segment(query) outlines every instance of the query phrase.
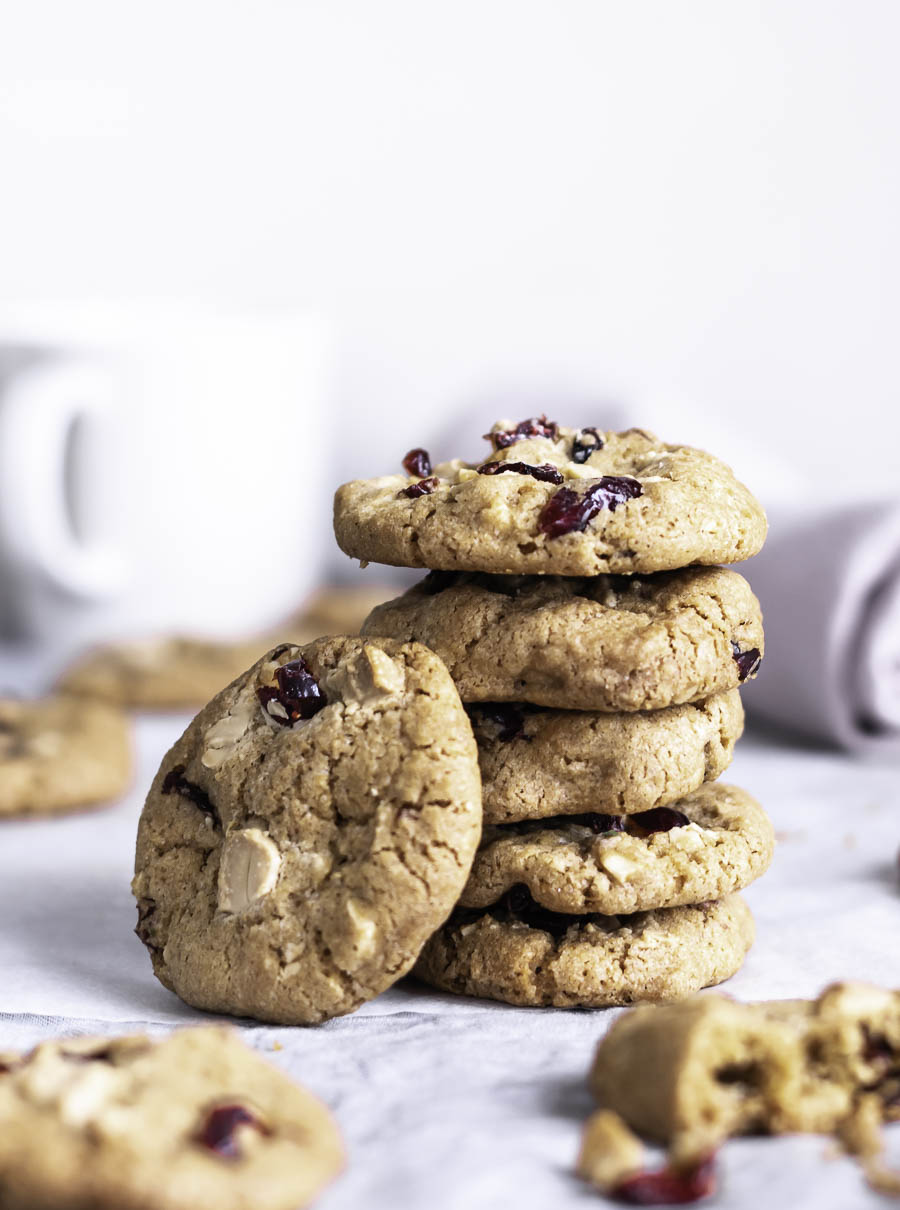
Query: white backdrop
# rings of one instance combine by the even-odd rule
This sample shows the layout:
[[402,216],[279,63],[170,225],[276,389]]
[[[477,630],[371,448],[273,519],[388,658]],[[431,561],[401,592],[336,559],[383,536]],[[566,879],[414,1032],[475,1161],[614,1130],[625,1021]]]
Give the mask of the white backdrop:
[[[333,319],[339,343],[331,420],[333,477],[390,470],[409,446],[434,443],[435,454],[474,451],[492,413],[644,423],[671,439],[703,443],[732,462],[768,505],[805,496],[823,504],[900,487],[900,233],[899,5],[893,0],[431,0],[80,0],[0,0],[0,304],[26,298],[172,296],[254,308],[305,307]],[[540,1014],[456,1004],[412,990],[385,996],[376,1010],[312,1031],[280,1031],[280,1061],[328,1098],[350,1143],[352,1167],[322,1206],[586,1206],[570,1171],[586,1103],[581,1074],[609,1014]],[[729,990],[742,998],[811,994],[835,976],[875,977],[896,970],[896,772],[817,750],[795,750],[773,735],[742,744],[732,775],[770,809],[782,843],[771,874],[750,890],[760,940]],[[112,1027],[125,1016],[168,1022],[183,1012],[154,982],[132,930],[127,883],[137,804],[178,719],[140,722],[140,769],[133,794],[103,815],[7,826],[15,876],[0,879],[16,927],[0,930],[8,988],[0,1045],[25,1045],[47,1031]],[[749,1140],[726,1149],[722,1206],[874,1207],[848,1162],[823,1163],[823,1140]],[[9,684],[35,684],[43,648],[17,667],[0,652]],[[284,473],[301,475],[310,450],[285,451]],[[324,492],[315,523],[327,528],[331,501]],[[52,828],[62,847],[34,843]],[[266,1049],[274,1033],[247,1033]]]
[[765,0],[755,5],[587,0],[379,0],[163,0],[149,7],[108,0],[6,0],[0,32],[0,301],[32,296],[179,295],[257,306],[302,305],[334,316],[339,334],[340,474],[392,467],[405,448],[447,428],[457,408],[527,392],[561,415],[569,401],[618,400],[671,437],[709,444],[734,462],[763,494],[796,474],[827,492],[900,482],[896,333],[900,324],[899,7],[890,0]]

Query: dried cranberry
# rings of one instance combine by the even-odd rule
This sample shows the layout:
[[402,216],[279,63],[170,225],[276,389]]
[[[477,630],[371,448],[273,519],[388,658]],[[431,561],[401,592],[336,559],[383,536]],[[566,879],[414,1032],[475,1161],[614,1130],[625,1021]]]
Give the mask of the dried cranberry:
[[470,708],[472,712],[497,724],[500,728],[497,738],[504,743],[520,738],[527,739],[524,733],[525,719],[525,712],[521,705],[510,703],[485,703]]
[[712,1194],[716,1189],[714,1157],[708,1157],[690,1169],[678,1170],[668,1166],[654,1172],[642,1172],[621,1181],[610,1193],[613,1198],[626,1204],[645,1205],[667,1205],[692,1203]]
[[398,498],[404,497],[414,499],[433,493],[439,483],[438,477],[429,477],[412,484],[402,489],[398,493]]
[[541,511],[538,524],[539,531],[550,538],[555,538],[574,531],[583,531],[594,516],[605,507],[614,512],[618,505],[643,495],[643,489],[639,481],[628,477],[604,476],[580,495],[570,488],[564,487],[554,494]]
[[236,1136],[236,1131],[239,1126],[250,1126],[263,1133],[267,1133],[255,1115],[242,1106],[234,1104],[216,1107],[210,1111],[200,1131],[196,1137],[196,1141],[222,1157],[237,1158],[240,1154]]
[[746,651],[742,651],[738,643],[732,640],[731,644],[733,658],[738,667],[740,682],[744,681],[757,673],[761,664],[762,657],[758,648],[751,648]]
[[409,451],[401,462],[408,474],[422,478],[431,475],[432,467],[428,451],[422,448],[416,448]]
[[[265,686],[257,689],[257,696],[268,717],[283,726],[289,727],[298,721],[311,718],[327,705],[327,700],[304,659],[300,657],[277,668],[275,675],[278,686]],[[274,708],[273,703],[277,703],[279,709]]]
[[557,468],[549,464],[532,465],[520,462],[502,462],[492,461],[484,464],[478,468],[478,473],[482,475],[495,475],[507,472],[511,472],[530,476],[536,480],[558,484],[563,483],[563,477]]
[[187,799],[218,823],[219,819],[217,810],[211,801],[207,793],[199,786],[184,777],[185,765],[176,765],[165,776],[161,788],[163,794],[176,794]]
[[604,441],[595,427],[589,427],[581,430],[577,433],[573,441],[571,457],[574,462],[580,464],[585,463],[594,452],[604,447]]
[[639,835],[649,835],[656,832],[667,831],[677,827],[687,826],[690,822],[687,816],[681,812],[669,807],[660,807],[632,815],[627,818],[627,829]]
[[491,441],[495,449],[504,449],[521,440],[533,437],[544,437],[555,441],[558,436],[558,426],[554,421],[549,421],[543,413],[540,417],[535,417],[521,421],[512,430],[502,430],[485,434],[485,438]]

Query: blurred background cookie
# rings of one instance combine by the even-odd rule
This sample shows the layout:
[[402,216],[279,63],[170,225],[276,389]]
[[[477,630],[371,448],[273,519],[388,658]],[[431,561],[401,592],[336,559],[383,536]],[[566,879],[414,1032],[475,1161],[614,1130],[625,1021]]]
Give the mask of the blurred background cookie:
[[4,1210],[93,1208],[104,1210],[183,1210],[187,1205],[220,1207],[224,1210],[294,1210],[309,1203],[341,1170],[345,1156],[337,1127],[326,1106],[245,1045],[234,1031],[215,1026],[178,1030],[163,1039],[140,1035],[68,1038],[44,1042],[25,1055],[5,1055],[0,1082],[0,1185]]
[[133,777],[129,719],[118,709],[106,703],[57,696],[34,700],[0,698],[0,816],[58,814],[109,801],[123,794]]
[[193,637],[164,637],[99,645],[75,660],[60,676],[56,686],[60,692],[103,699],[128,707],[152,709],[189,709],[201,706],[254,663],[277,642],[307,643],[320,636],[336,634],[355,634],[370,611],[394,591],[388,585],[333,587],[322,589],[284,623],[259,636],[231,642]]

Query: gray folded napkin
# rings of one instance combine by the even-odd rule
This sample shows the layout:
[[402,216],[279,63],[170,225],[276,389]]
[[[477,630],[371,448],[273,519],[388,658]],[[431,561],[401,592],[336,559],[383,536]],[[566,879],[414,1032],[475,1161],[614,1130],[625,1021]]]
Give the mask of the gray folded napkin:
[[882,501],[851,506],[841,505],[812,517],[771,519],[770,535],[763,552],[748,564],[745,572],[763,606],[766,639],[765,658],[758,680],[745,687],[745,703],[751,715],[859,753],[883,752],[900,757],[900,501]]

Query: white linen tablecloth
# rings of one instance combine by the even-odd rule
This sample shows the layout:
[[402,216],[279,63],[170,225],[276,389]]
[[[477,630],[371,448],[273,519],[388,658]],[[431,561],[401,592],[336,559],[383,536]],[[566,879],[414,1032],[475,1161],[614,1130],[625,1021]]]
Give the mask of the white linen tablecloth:
[[[354,1014],[315,1028],[271,1028],[236,1022],[249,1042],[320,1095],[332,1107],[348,1144],[347,1173],[321,1199],[322,1210],[493,1210],[504,1205],[526,1210],[602,1204],[572,1173],[582,1123],[591,1106],[583,1081],[595,1042],[613,1020],[613,1012],[527,1010],[436,994],[408,981]],[[132,932],[136,916],[129,889],[135,829],[143,794],[162,755],[187,721],[180,715],[136,720],[138,768],[133,792],[112,808],[48,821],[7,822],[0,825],[0,1048],[25,1048],[49,1034],[157,1030],[203,1019],[156,983],[143,947]],[[900,888],[896,855],[900,841],[900,770],[817,749],[788,747],[773,733],[745,737],[727,777],[758,796],[773,817],[780,841],[771,871],[746,893],[758,925],[758,940],[743,969],[725,988],[739,999],[812,996],[832,979],[853,978],[900,984]],[[835,1210],[886,1204],[863,1186],[858,1170],[820,1138],[737,1140],[724,1147],[720,1162],[721,1189],[710,1205],[732,1208],[784,1207]]]

